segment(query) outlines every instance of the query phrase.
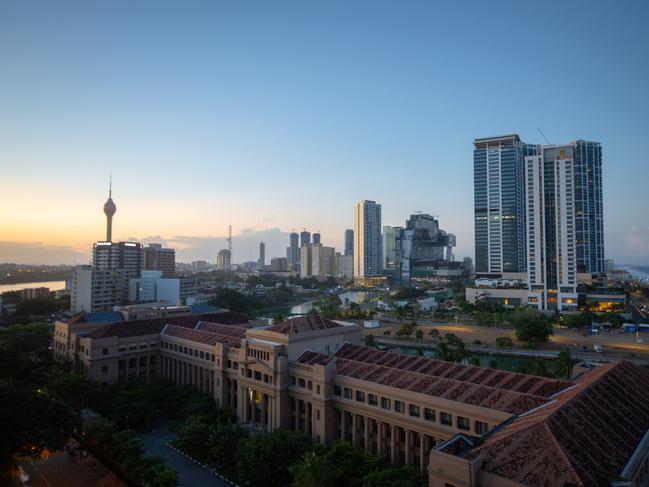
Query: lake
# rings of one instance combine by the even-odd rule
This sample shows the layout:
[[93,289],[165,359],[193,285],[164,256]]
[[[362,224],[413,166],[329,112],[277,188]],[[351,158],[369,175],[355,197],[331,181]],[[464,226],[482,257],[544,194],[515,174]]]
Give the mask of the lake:
[[5,292],[18,291],[24,289],[29,289],[42,287],[46,287],[50,289],[50,291],[55,291],[65,289],[66,285],[66,281],[47,281],[43,282],[31,282],[27,283],[5,284],[0,284],[0,294]]

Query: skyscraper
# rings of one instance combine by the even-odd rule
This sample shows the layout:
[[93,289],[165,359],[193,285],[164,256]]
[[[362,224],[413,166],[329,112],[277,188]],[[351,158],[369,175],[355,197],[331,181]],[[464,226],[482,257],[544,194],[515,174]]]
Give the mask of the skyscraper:
[[353,229],[345,229],[344,248],[344,255],[349,256],[353,255],[354,251],[354,233]]
[[112,177],[109,183],[109,196],[103,207],[103,210],[106,216],[107,221],[106,236],[106,241],[111,242],[112,240],[112,219],[116,211],[116,206],[112,199]]
[[581,140],[573,141],[575,184],[575,208],[577,267],[578,272],[597,273],[605,272],[603,213],[602,178],[602,151],[600,143]]
[[300,247],[307,246],[311,244],[311,233],[305,230],[300,233]]
[[526,182],[528,273],[529,294],[528,304],[543,309],[577,310],[577,272],[594,273],[604,272],[604,255],[602,206],[601,147],[599,143],[579,140],[563,145],[538,146],[535,155],[525,157]]
[[313,233],[312,238],[312,243],[315,245],[317,245],[321,243],[321,237],[320,233],[316,232],[317,233]]
[[265,243],[261,241],[259,247],[259,251],[258,268],[262,271],[265,266]]
[[398,264],[397,243],[402,227],[384,226],[382,237],[383,238],[382,245],[383,254],[382,257],[382,268],[386,270],[395,270]]
[[299,235],[295,232],[291,232],[289,236],[289,252],[287,256],[289,261],[289,265],[291,269],[297,265],[300,261],[299,244]]
[[217,270],[227,271],[231,271],[231,252],[227,249],[223,249],[218,252],[217,256],[216,265]]
[[129,298],[129,279],[139,278],[144,267],[144,256],[142,245],[136,242],[121,242],[115,243],[106,241],[94,243],[92,251],[92,311],[111,310],[115,306],[125,304]]
[[524,156],[533,154],[533,147],[522,143],[518,134],[499,137],[480,138],[474,140],[474,184],[475,270],[476,274],[487,274],[500,276],[504,273],[525,272],[526,268],[525,234],[524,165]]
[[354,212],[354,277],[361,279],[381,275],[381,258],[382,254],[381,249],[381,205],[372,200],[363,200],[355,205]]

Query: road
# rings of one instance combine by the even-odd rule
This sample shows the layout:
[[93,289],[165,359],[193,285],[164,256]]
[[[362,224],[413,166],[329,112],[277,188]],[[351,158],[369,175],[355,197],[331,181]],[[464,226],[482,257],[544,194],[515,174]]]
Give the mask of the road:
[[148,455],[159,455],[165,459],[168,466],[177,470],[181,487],[202,487],[206,486],[215,487],[231,487],[231,485],[190,460],[183,455],[170,448],[166,443],[174,439],[174,434],[164,429],[153,433],[140,434]]

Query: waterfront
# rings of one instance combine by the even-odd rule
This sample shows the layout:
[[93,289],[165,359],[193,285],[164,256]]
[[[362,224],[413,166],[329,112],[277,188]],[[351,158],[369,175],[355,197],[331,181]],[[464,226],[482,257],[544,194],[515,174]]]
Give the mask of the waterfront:
[[[354,303],[361,304],[366,302],[379,295],[381,292],[373,291],[347,291],[338,295],[341,302],[344,305],[347,300]],[[290,312],[291,315],[301,315],[309,313],[313,308],[314,299],[291,307]]]
[[52,281],[30,282],[25,283],[3,284],[0,285],[0,294],[7,292],[18,291],[25,289],[30,289],[34,288],[47,287],[51,291],[55,291],[65,289],[66,285],[66,281],[58,280],[60,281]]

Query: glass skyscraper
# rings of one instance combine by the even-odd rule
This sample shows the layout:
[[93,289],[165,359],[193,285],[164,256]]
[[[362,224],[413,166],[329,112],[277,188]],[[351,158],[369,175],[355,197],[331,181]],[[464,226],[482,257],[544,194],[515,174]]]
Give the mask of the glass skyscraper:
[[518,135],[514,134],[500,137],[480,138],[474,140],[474,206],[475,228],[475,273],[500,276],[504,273],[526,272],[526,261],[524,178],[523,164],[525,156],[534,151],[533,147],[522,143]]

